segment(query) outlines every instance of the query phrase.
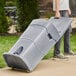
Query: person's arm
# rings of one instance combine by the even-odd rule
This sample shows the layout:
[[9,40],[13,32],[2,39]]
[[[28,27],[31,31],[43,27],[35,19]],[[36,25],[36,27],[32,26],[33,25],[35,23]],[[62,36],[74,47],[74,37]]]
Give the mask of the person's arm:
[[71,15],[71,9],[69,7],[68,11],[68,15]]
[[71,11],[70,7],[69,0],[68,1],[68,5],[69,7],[67,11],[68,11],[68,15],[71,15]]
[[55,8],[56,8],[55,12],[55,16],[56,18],[60,18],[60,14],[59,10],[60,6],[59,7],[60,0],[55,0]]

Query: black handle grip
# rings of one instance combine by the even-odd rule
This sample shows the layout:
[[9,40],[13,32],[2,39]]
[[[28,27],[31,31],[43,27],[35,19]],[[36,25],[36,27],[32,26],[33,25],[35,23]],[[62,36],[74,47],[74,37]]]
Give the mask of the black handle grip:
[[58,17],[54,17],[54,19],[61,19]]
[[52,39],[52,37],[50,33],[48,33],[48,38],[51,39]]
[[19,55],[19,53],[20,55],[23,50],[23,46],[21,46],[13,53]]

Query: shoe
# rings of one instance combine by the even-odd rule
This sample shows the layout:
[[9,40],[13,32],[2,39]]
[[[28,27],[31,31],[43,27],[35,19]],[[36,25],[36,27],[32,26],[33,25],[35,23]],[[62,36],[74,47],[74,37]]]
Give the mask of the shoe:
[[55,55],[54,58],[65,59],[69,58],[67,57],[66,57],[62,54],[57,54],[59,55]]
[[76,55],[76,53],[75,53],[72,51],[71,51],[67,53],[64,53],[64,55]]

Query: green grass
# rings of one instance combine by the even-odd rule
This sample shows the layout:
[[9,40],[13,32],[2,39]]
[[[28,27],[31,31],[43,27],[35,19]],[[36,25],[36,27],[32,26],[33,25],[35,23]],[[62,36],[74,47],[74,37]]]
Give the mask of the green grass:
[[6,66],[5,62],[3,58],[3,53],[9,51],[10,49],[14,44],[17,40],[18,38],[18,36],[0,36],[0,68],[4,67],[5,66]]
[[[6,64],[3,58],[3,54],[4,52],[8,52],[18,39],[20,37],[18,36],[0,36],[0,68],[2,68],[6,66]],[[71,41],[70,39],[71,43],[71,49],[75,51],[76,51],[76,35],[74,34],[75,35],[71,35]],[[53,56],[53,47],[49,52],[44,58],[45,59],[47,59]],[[62,53],[63,51],[63,39],[62,42],[61,47]]]

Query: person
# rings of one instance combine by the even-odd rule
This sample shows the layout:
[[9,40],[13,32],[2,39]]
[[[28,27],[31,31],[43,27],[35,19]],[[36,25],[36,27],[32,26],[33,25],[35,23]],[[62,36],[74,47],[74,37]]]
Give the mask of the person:
[[[71,16],[71,11],[69,5],[69,0],[53,0],[53,9],[55,12],[55,16],[56,18],[65,17],[69,17],[70,14]],[[64,36],[64,54],[67,55],[75,55],[75,53],[74,52],[70,50],[70,37],[71,27],[71,25],[65,33]],[[66,57],[62,54],[60,52],[60,47],[61,39],[55,44],[54,51],[54,57],[56,58],[65,59]]]

